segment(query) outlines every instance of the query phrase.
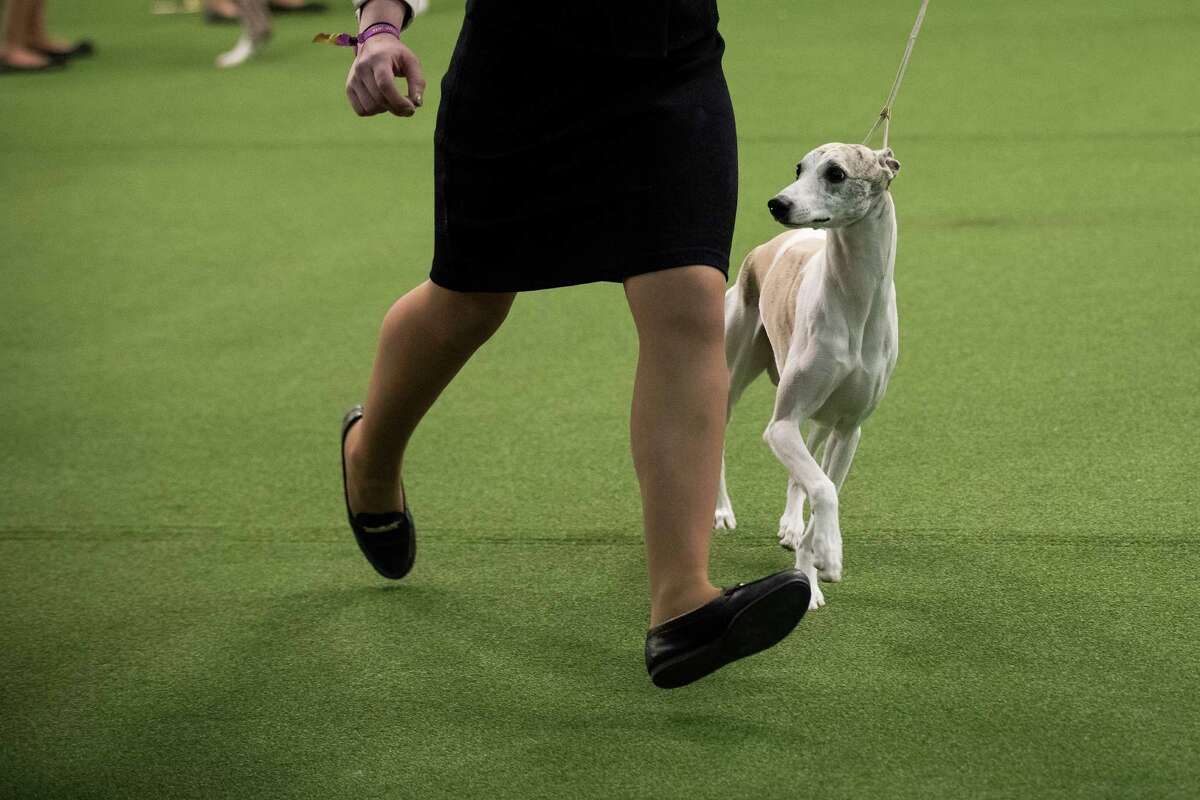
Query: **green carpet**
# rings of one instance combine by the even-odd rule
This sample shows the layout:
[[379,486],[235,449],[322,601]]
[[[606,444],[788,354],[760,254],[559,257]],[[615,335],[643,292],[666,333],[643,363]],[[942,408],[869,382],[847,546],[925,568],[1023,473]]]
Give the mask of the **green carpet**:
[[[388,586],[363,563],[344,526],[335,431],[343,409],[362,397],[380,318],[393,299],[427,277],[432,243],[431,137],[440,81],[461,19],[462,3],[440,2],[406,34],[431,79],[425,108],[412,120],[355,117],[342,94],[348,51],[307,44],[313,33],[352,26],[349,12],[281,20],[265,58],[229,73],[211,67],[237,29],[204,27],[196,16],[151,17],[147,0],[53,1],[53,30],[96,38],[100,54],[59,74],[0,79],[0,797],[618,798],[1192,798],[1200,795],[1198,658],[1200,415],[1200,208],[1195,45],[1200,17],[1193,1],[933,3],[894,115],[901,358],[886,400],[867,426],[842,502],[847,577],[781,646],[675,693],[651,687],[640,654],[647,612],[639,495],[627,439],[637,338],[619,285],[597,284],[527,294],[431,411],[408,449],[405,479],[422,539],[415,572]],[[726,67],[738,117],[742,196],[733,259],[779,231],[764,209],[803,153],[823,141],[860,141],[886,93],[918,3],[725,0]],[[787,478],[761,439],[773,392],[765,379],[748,390],[728,431],[729,483],[740,529],[715,537],[714,580],[729,584],[788,565],[774,538]],[[538,92],[538,75],[505,76],[510,91]]]

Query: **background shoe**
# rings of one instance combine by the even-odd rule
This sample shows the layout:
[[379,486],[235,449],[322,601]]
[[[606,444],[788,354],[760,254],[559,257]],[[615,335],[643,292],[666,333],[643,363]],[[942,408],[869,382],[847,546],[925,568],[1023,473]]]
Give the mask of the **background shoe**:
[[52,59],[45,64],[37,66],[28,66],[16,65],[0,60],[0,74],[27,74],[49,72],[60,70],[66,66],[66,62]]
[[93,41],[89,39],[84,39],[77,42],[69,49],[64,51],[60,51],[38,48],[34,48],[36,52],[55,61],[65,62],[75,58],[94,55],[96,49]]
[[345,442],[348,431],[363,417],[363,407],[357,404],[347,412],[342,422],[341,441],[343,485],[345,502],[348,520],[361,552],[381,576],[394,580],[402,579],[411,569],[415,560],[416,543],[414,521],[409,507],[408,496],[401,480],[401,489],[404,495],[404,510],[399,512],[369,513],[352,513],[349,502],[345,453]]
[[654,684],[661,688],[675,688],[689,684],[733,661],[765,650],[785,638],[796,626],[807,610],[811,592],[809,581],[800,570],[788,569],[748,583],[725,589],[720,596],[699,608],[651,628],[646,637],[645,656],[647,669]]
[[269,6],[271,13],[324,13],[329,8],[325,3],[317,2],[308,2],[298,5],[290,5],[272,1]]
[[208,24],[237,24],[241,21],[239,15],[225,15],[211,9],[205,9],[204,14],[204,21]]

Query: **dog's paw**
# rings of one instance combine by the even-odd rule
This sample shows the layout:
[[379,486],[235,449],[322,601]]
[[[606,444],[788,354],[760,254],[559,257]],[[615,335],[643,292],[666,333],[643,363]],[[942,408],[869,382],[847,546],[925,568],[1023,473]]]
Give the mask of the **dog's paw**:
[[823,607],[826,603],[823,593],[819,586],[816,569],[811,565],[811,553],[805,548],[797,556],[795,567],[803,572],[809,581],[811,591],[808,610],[812,611]]
[[835,529],[831,532],[817,533],[813,538],[813,564],[821,581],[833,583],[840,582],[842,578],[843,565],[842,554],[842,544],[840,532]]
[[736,520],[733,511],[731,507],[717,508],[714,517],[714,530],[723,529],[732,530],[736,528]]
[[808,610],[813,611],[823,607],[826,603],[823,593],[816,580],[811,580],[811,592]]
[[781,526],[779,534],[779,542],[782,547],[791,551],[796,551],[800,548],[803,537],[803,529],[795,527]]

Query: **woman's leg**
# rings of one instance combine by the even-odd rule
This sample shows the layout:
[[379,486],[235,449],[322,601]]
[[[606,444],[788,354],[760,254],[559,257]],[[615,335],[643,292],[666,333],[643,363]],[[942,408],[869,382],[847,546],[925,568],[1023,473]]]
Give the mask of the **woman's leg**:
[[515,293],[452,291],[427,280],[400,298],[385,315],[365,403],[363,420],[351,428],[346,443],[350,507],[355,513],[396,511],[404,508],[399,484],[404,449],[420,419],[469,358],[502,324],[515,298]]
[[708,555],[719,479],[729,381],[724,346],[724,276],[712,266],[697,265],[663,270],[634,276],[623,283],[639,337],[639,352],[631,416],[632,453],[642,495],[653,626],[702,605],[720,592],[708,579]]
[[29,38],[35,24],[34,19],[38,12],[37,0],[7,0],[4,17],[4,41],[0,53],[0,57],[4,62],[17,67],[41,67],[49,63],[49,59],[32,49],[36,43]]
[[33,9],[27,20],[27,41],[31,47],[54,52],[62,52],[68,50],[72,47],[72,43],[66,40],[51,38],[46,27],[45,0],[32,0]]

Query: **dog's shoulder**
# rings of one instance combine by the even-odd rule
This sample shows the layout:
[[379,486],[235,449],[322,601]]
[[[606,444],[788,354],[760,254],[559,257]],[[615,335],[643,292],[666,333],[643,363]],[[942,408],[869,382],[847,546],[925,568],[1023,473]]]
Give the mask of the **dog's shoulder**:
[[754,287],[756,295],[766,283],[768,276],[777,265],[782,265],[787,273],[801,269],[804,265],[825,243],[825,232],[819,230],[801,229],[785,231],[751,250],[743,262],[739,276],[744,282]]
[[760,290],[759,309],[769,338],[775,346],[786,349],[795,325],[796,299],[807,265],[812,261],[813,256],[825,246],[825,231],[802,229],[787,232],[772,239],[763,247],[770,247],[770,256],[762,266],[762,276],[758,285]]
[[761,247],[763,251],[756,267],[759,279],[758,286],[765,287],[767,283],[793,285],[812,257],[825,246],[826,239],[824,231],[804,229],[785,232],[775,237]]

